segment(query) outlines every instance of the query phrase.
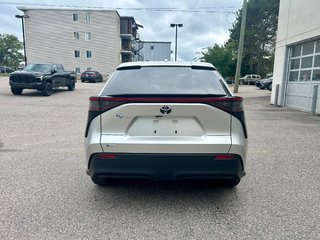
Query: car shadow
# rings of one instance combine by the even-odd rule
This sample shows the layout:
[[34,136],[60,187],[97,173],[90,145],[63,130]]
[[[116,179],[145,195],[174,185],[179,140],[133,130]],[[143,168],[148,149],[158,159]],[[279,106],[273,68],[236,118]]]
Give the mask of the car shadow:
[[[44,97],[49,97],[47,96],[43,96],[41,91],[34,90],[30,89],[24,89],[21,95],[16,95],[19,97],[28,97],[32,96],[37,97],[35,96]],[[53,89],[52,91],[52,95],[63,94],[61,93],[69,92],[67,88],[56,88],[58,89]],[[11,96],[16,96],[14,95],[13,95]]]
[[[159,211],[159,209],[174,211],[179,211],[184,208],[203,209],[214,207],[218,211],[222,209],[234,209],[235,205],[239,204],[239,199],[237,187],[232,188],[224,187],[217,181],[200,181],[189,180],[174,182],[156,182],[144,180],[116,180],[118,181],[108,186],[93,186],[89,193],[92,193],[91,199],[101,212],[110,208],[109,206],[127,208],[131,207],[138,208],[146,208],[150,210]],[[125,204],[130,202],[130,204]]]

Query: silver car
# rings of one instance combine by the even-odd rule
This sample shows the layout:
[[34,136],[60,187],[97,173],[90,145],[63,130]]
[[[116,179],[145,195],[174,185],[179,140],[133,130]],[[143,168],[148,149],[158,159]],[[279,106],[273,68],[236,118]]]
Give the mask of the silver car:
[[208,63],[194,62],[132,62],[120,64],[98,96],[90,97],[90,101],[87,126],[85,133],[85,141],[87,174],[91,177],[93,182],[99,185],[107,185],[112,179],[123,178],[146,178],[154,180],[168,180],[172,181],[191,178],[202,179],[220,179],[228,186],[236,186],[245,174],[245,165],[247,149],[247,134],[243,106],[241,97],[233,96],[225,82],[214,66]]

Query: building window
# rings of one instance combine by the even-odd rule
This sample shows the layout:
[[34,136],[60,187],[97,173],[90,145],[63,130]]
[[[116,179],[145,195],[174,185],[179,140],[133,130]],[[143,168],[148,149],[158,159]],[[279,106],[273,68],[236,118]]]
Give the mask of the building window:
[[320,69],[315,69],[314,71],[313,69],[313,73],[312,80],[315,81],[320,81]]
[[297,45],[299,46],[293,46],[292,48],[292,52],[291,53],[292,57],[297,57],[301,55],[301,45]]
[[75,71],[78,75],[80,72],[80,67],[75,67]]
[[75,58],[80,58],[80,51],[79,50],[75,50],[74,53]]
[[87,41],[91,40],[91,32],[85,32],[85,40]]
[[80,35],[79,32],[74,32],[74,35],[73,36],[74,40],[79,40],[80,39]]
[[290,62],[288,78],[288,82],[301,82],[316,81],[320,81],[320,40],[314,41],[292,46],[290,49]]
[[303,55],[306,55],[313,54],[314,50],[314,42],[310,42],[310,43],[303,44]]
[[320,53],[320,40],[319,40],[317,41],[316,42],[316,53]]
[[90,21],[91,23],[91,14],[90,13],[86,13],[85,18],[85,22],[89,23]]
[[73,16],[73,20],[74,22],[79,21],[79,14],[78,13],[74,13]]
[[289,76],[289,81],[298,81],[299,71],[290,71]]
[[92,67],[87,67],[87,71],[92,71]]
[[88,50],[86,52],[86,57],[88,58],[92,58],[92,51]]

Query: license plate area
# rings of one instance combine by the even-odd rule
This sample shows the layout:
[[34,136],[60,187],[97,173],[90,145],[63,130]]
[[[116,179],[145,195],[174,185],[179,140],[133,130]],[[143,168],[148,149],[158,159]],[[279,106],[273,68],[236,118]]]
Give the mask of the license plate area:
[[163,117],[159,118],[155,117],[137,117],[129,127],[127,133],[130,136],[190,136],[203,136],[204,132],[203,128],[198,120],[194,117],[171,117],[173,118]]

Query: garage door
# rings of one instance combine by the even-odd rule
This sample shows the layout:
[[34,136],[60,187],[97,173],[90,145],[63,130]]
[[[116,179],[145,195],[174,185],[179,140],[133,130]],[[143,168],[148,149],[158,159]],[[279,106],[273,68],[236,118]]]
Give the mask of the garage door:
[[295,45],[290,48],[290,57],[288,69],[288,74],[285,105],[291,107],[299,109],[306,111],[311,111],[311,105],[313,90],[313,85],[320,85],[320,40],[316,40],[318,41],[313,41]]

